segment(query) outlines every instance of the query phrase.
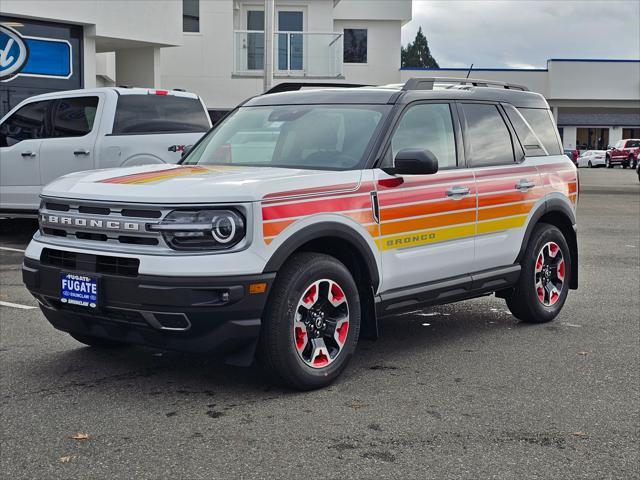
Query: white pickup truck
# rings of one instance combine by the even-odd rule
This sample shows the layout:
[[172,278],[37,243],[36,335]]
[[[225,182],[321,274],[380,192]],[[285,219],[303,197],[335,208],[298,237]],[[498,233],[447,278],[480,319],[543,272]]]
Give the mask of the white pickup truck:
[[183,91],[119,87],[76,90],[51,93],[32,97],[19,104],[0,120],[0,217],[36,216],[40,201],[39,196],[42,186],[65,174],[87,170],[148,164],[177,163],[188,146],[193,144],[212,126],[205,105],[197,95]]

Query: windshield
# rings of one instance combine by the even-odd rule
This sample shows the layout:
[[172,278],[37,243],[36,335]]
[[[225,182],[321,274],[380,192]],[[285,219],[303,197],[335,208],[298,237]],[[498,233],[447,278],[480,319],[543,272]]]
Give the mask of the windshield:
[[383,116],[392,107],[385,105],[290,105],[283,106],[245,107],[238,109],[204,138],[184,160],[183,165],[203,165],[224,164],[311,169],[345,170],[357,168],[363,159],[366,149],[380,124]]

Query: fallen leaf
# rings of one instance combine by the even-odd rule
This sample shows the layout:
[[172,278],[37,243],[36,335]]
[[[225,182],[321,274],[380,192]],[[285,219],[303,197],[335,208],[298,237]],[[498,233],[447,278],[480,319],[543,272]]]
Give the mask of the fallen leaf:
[[87,440],[90,438],[89,434],[85,433],[78,432],[71,436],[71,439],[78,440]]
[[354,402],[348,406],[354,409],[354,410],[358,410],[362,408],[364,408],[368,406],[367,404],[357,402]]
[[573,432],[571,435],[578,437],[585,437],[588,435],[584,432],[579,431],[577,432]]
[[67,463],[71,460],[71,456],[62,456],[64,457],[60,457],[59,460],[60,463]]
[[577,355],[586,356],[590,354],[590,352],[582,351],[581,352],[577,352]]

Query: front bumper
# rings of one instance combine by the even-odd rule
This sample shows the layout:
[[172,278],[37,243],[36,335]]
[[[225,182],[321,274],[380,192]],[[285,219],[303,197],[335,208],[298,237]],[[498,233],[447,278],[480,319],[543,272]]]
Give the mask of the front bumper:
[[[23,282],[38,301],[47,320],[56,328],[63,331],[106,338],[132,344],[145,345],[170,350],[199,353],[224,353],[230,363],[245,365],[250,362],[259,332],[262,313],[276,273],[222,277],[190,277],[135,275],[114,275],[48,265],[30,258],[25,258],[23,266]],[[99,277],[101,301],[96,309],[67,305],[59,301],[62,272],[93,275]],[[265,282],[266,288],[262,293],[250,293],[249,285]]]

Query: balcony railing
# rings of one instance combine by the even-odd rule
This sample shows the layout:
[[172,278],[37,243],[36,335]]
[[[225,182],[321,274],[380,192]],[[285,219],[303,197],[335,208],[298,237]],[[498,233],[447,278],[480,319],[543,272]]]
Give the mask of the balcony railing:
[[[327,33],[282,31],[274,32],[274,76],[339,78],[343,73],[343,34],[335,32]],[[234,32],[234,75],[262,75],[264,66],[264,31],[239,30]]]

